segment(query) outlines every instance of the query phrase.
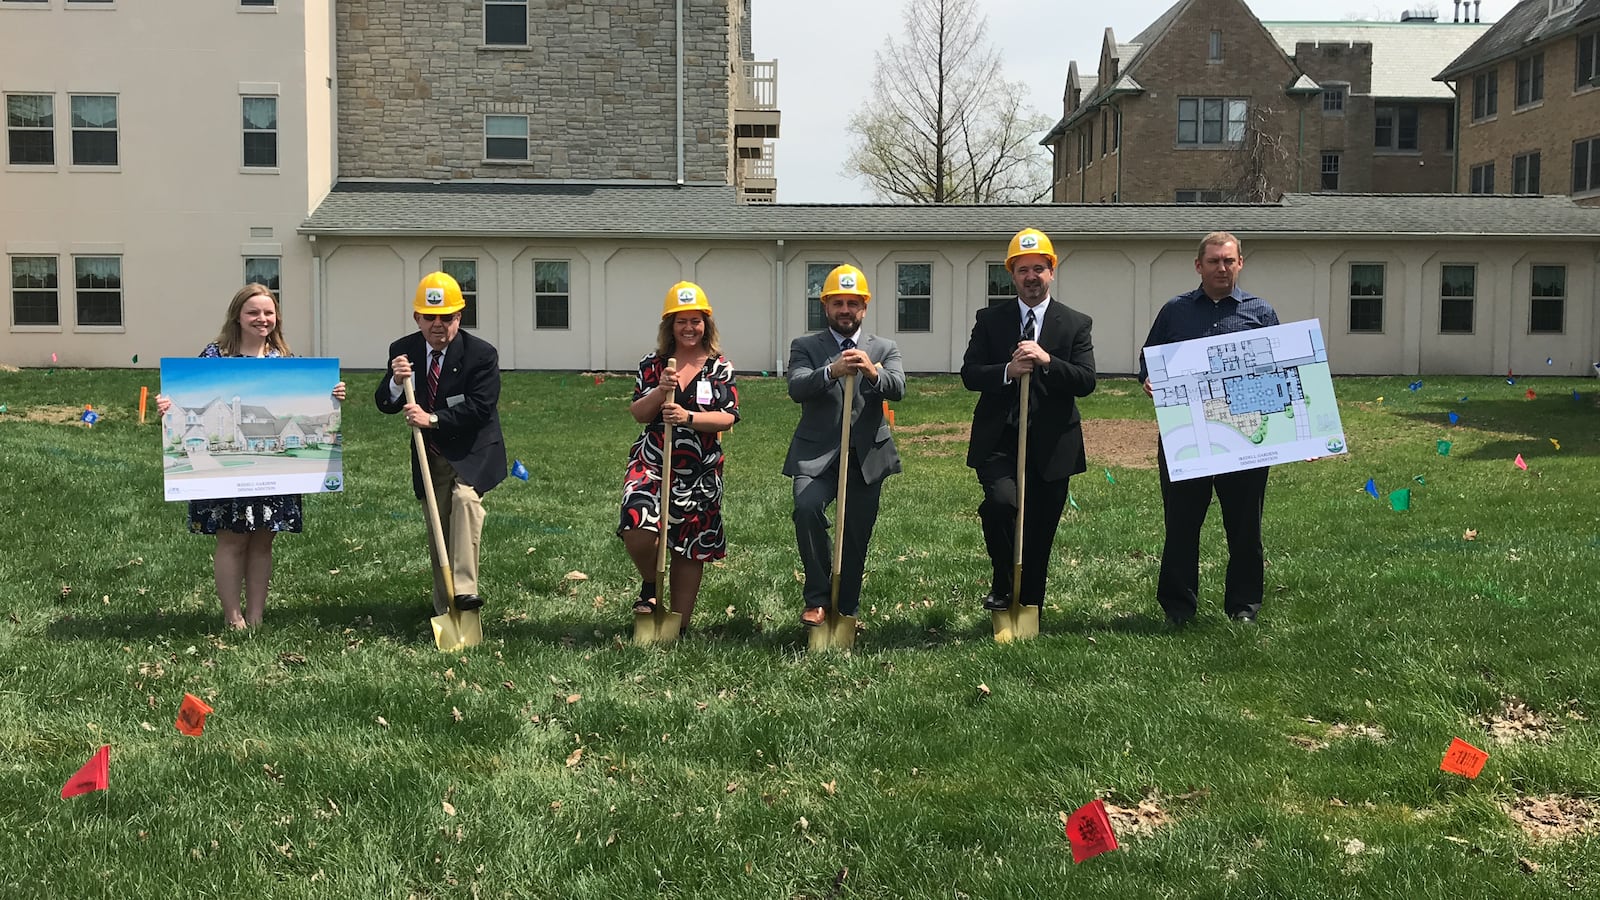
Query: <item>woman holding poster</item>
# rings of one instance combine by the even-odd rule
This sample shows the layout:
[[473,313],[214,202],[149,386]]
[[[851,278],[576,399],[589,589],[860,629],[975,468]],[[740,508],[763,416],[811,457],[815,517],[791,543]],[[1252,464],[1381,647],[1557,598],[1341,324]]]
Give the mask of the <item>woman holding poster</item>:
[[[261,624],[273,565],[272,546],[276,532],[303,530],[300,494],[199,500],[189,502],[189,531],[217,536],[213,575],[226,626],[235,630]],[[283,335],[279,302],[268,287],[252,282],[234,294],[218,337],[199,353],[202,358],[231,357],[283,358],[293,355]],[[157,411],[164,417],[173,404],[169,396],[157,396]],[[332,388],[333,399],[343,402],[346,385],[341,381]]]

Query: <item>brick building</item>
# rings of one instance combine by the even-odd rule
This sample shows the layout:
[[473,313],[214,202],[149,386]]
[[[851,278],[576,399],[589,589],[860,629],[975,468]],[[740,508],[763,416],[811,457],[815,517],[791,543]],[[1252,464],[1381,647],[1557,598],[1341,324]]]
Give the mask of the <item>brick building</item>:
[[1454,181],[1456,190],[1465,193],[1567,194],[1585,205],[1600,205],[1600,0],[1525,0],[1437,75],[1437,80],[1451,84],[1460,98],[1459,159]]
[[1129,43],[1120,43],[1107,28],[1094,76],[1080,76],[1076,62],[1069,64],[1062,119],[1042,141],[1054,151],[1053,198],[1059,202],[1216,202],[1229,199],[1264,200],[1286,191],[1441,192],[1451,189],[1453,94],[1431,78],[1438,68],[1487,31],[1486,25],[1410,17],[1399,23],[1341,22],[1260,22],[1242,0],[1180,0]]

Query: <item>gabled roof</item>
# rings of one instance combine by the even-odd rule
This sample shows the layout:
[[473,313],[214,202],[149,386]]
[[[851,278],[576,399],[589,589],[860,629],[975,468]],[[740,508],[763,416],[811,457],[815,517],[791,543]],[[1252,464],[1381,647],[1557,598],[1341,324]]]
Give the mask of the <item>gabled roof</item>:
[[1579,0],[1572,8],[1553,15],[1549,14],[1549,0],[1523,0],[1468,48],[1439,72],[1434,78],[1439,81],[1452,81],[1464,74],[1520,52],[1524,47],[1573,31],[1600,20],[1600,0]]
[[1003,244],[1019,227],[1032,226],[1051,234],[1159,239],[1205,233],[1225,221],[1236,232],[1257,235],[1369,235],[1376,239],[1409,234],[1514,237],[1538,236],[1600,242],[1600,208],[1585,208],[1564,197],[1481,195],[1419,195],[1289,194],[1276,204],[1247,205],[1149,204],[1003,204],[981,205],[844,204],[737,204],[732,187],[611,186],[514,183],[355,183],[337,184],[299,231],[305,234],[359,237],[633,238],[736,241],[817,240],[876,242],[983,239]]
[[1372,44],[1371,97],[1391,99],[1427,99],[1452,100],[1454,95],[1447,86],[1434,80],[1433,75],[1494,27],[1487,24],[1456,23],[1298,22],[1263,22],[1264,26],[1284,51],[1292,57],[1297,43],[1346,44],[1360,42]]

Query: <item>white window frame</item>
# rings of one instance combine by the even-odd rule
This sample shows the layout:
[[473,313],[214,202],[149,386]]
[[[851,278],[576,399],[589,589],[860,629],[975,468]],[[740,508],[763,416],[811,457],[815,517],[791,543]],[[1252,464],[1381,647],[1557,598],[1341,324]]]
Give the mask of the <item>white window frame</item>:
[[[248,256],[243,259],[244,284],[259,283],[268,288],[281,305],[281,276],[282,258],[277,256]],[[265,281],[257,276],[270,269],[270,274]]]
[[[1384,323],[1386,315],[1387,277],[1386,264],[1379,262],[1350,262],[1349,267],[1349,282],[1347,316],[1347,331],[1352,334],[1384,334]],[[1377,294],[1358,294],[1355,289],[1354,278],[1356,267],[1375,268],[1379,271],[1379,288]],[[1376,301],[1378,313],[1378,323],[1376,328],[1356,328],[1355,310],[1358,300],[1364,305]]]
[[[1016,298],[1015,286],[1011,279],[1009,271],[1004,262],[989,261],[986,265],[986,283],[985,287],[987,300],[986,306],[991,307],[1011,301]],[[995,269],[999,270],[1000,281],[996,281]],[[995,293],[994,289],[997,284],[1001,287],[1000,293]]]
[[[7,137],[7,165],[29,170],[55,170],[58,161],[55,118],[55,95],[48,93],[41,93],[20,91],[5,94],[5,110]],[[46,162],[19,162],[13,157],[11,139],[14,134],[48,132],[49,136],[50,159]],[[48,108],[43,116],[48,119],[48,125],[13,125],[11,119],[11,103],[14,98],[42,98],[48,102]]]
[[[58,255],[46,253],[20,253],[9,256],[7,269],[11,303],[11,326],[13,332],[44,331],[61,331],[61,304],[60,259]],[[17,295],[19,291],[41,295],[48,294],[53,296],[55,315],[53,322],[38,322],[18,323],[17,318]],[[47,260],[51,265],[51,271],[42,276],[54,279],[54,286],[22,287],[18,285],[18,263],[24,260]]]
[[[113,171],[119,169],[121,164],[120,145],[120,98],[118,94],[86,93],[69,93],[69,135],[72,143],[69,163],[73,168],[91,171]],[[102,162],[83,162],[78,159],[76,137],[80,132],[86,134],[103,134],[108,132],[113,136],[114,160],[108,163]],[[97,126],[78,126],[76,122],[77,114],[73,107],[74,101],[81,99],[98,99],[109,98],[113,105],[113,125],[109,127]]]
[[[1249,99],[1242,97],[1193,97],[1178,97],[1177,125],[1175,145],[1181,149],[1221,149],[1234,147],[1243,142],[1249,116]],[[1183,140],[1184,114],[1186,105],[1191,105],[1193,112],[1194,141]],[[1206,139],[1207,124],[1216,124],[1218,128],[1218,139],[1214,141]],[[1208,116],[1208,109],[1214,104],[1219,117]]]
[[[86,331],[122,330],[126,322],[125,314],[123,257],[119,254],[86,253],[72,255],[73,265],[74,318],[75,330]],[[80,273],[79,265],[94,260],[115,260],[116,287],[92,286],[86,287],[81,284],[84,275]],[[116,306],[115,321],[85,322],[83,303],[103,296],[114,297]]]
[[[529,4],[528,0],[483,0],[482,6],[483,28],[482,36],[484,48],[523,48],[528,46],[529,28],[528,22]],[[489,32],[490,8],[510,8],[519,7],[522,13],[523,31],[522,40],[518,42],[500,41],[491,41]]]
[[1511,194],[1535,195],[1541,193],[1541,154],[1538,150],[1513,156],[1513,183],[1511,187]]
[[[1414,104],[1394,104],[1374,107],[1374,151],[1406,154],[1419,152],[1421,141],[1421,108]],[[1412,135],[1411,146],[1402,146],[1402,117],[1408,111],[1412,119]],[[1387,143],[1379,143],[1377,135],[1380,120],[1386,117],[1388,121],[1389,136]]]
[[840,261],[822,262],[808,260],[805,264],[806,290],[806,315],[805,329],[807,333],[818,332],[828,327],[825,311],[821,302],[821,293],[827,274],[844,263]]
[[[1340,190],[1342,159],[1342,154],[1335,151],[1324,151],[1321,155],[1321,190],[1335,192]],[[1332,181],[1331,187],[1328,182],[1331,175]]]
[[1514,109],[1524,109],[1536,106],[1542,103],[1544,98],[1544,53],[1540,51],[1518,58],[1515,64]]
[[1473,75],[1472,121],[1477,122],[1491,120],[1497,117],[1498,105],[1498,67]]
[[[479,259],[470,257],[446,257],[439,260],[439,269],[454,278],[460,287],[465,304],[460,320],[460,327],[476,331],[479,327]],[[470,266],[470,276],[464,279],[462,273],[466,266]]]
[[[483,159],[485,163],[502,164],[524,164],[529,161],[530,149],[530,142],[528,134],[529,116],[520,114],[484,114],[484,136]],[[521,140],[521,156],[495,156],[490,153],[491,141],[516,141]],[[492,120],[503,120],[507,122],[521,119],[522,133],[520,138],[507,134],[490,134]]]
[[[896,264],[896,332],[901,334],[910,333],[931,333],[933,329],[932,293],[933,267],[932,262],[905,262]],[[902,274],[905,269],[922,268],[926,270],[926,293],[907,293],[902,291]],[[920,327],[912,327],[907,324],[907,309],[909,304],[917,304],[923,307],[927,325]]]
[[[1529,335],[1542,334],[1565,334],[1567,301],[1570,296],[1568,267],[1564,265],[1548,264],[1535,264],[1530,267],[1530,301],[1528,331]],[[1534,292],[1535,278],[1539,269],[1556,269],[1561,271],[1561,294],[1541,296]],[[1535,318],[1539,306],[1545,303],[1553,303],[1558,305],[1561,323],[1560,327],[1555,329],[1535,329]]]
[[[281,142],[278,128],[279,110],[279,100],[278,96],[255,94],[243,94],[241,98],[241,166],[245,171],[264,172],[275,172],[279,170]],[[270,165],[251,163],[247,147],[252,136],[271,135],[272,161]],[[252,128],[247,110],[252,101],[270,101],[272,105],[271,128]]]
[[[534,277],[533,281],[534,293],[533,327],[538,331],[572,330],[572,290],[571,285],[572,265],[570,260],[534,260]],[[560,265],[564,270],[565,292],[539,290],[539,269],[540,265]],[[541,325],[539,321],[541,300],[562,300],[561,310],[564,322],[558,325],[554,324]]]
[[1348,83],[1327,83],[1323,85],[1322,100],[1322,112],[1324,116],[1344,116],[1350,87]]
[[[1438,331],[1439,335],[1469,335],[1475,333],[1475,325],[1477,288],[1477,265],[1469,263],[1445,263],[1440,266],[1440,298]],[[1464,269],[1470,271],[1471,275],[1470,291],[1466,293],[1450,293],[1446,271],[1451,269]],[[1446,313],[1448,308],[1466,306],[1467,328],[1446,328]]]

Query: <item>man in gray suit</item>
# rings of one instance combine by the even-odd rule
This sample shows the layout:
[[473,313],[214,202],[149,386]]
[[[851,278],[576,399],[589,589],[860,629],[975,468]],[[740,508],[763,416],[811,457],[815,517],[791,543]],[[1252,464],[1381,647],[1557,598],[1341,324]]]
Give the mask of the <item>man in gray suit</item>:
[[858,607],[866,554],[878,511],[883,479],[901,470],[901,461],[883,414],[883,401],[898,401],[904,396],[905,373],[894,341],[860,332],[871,294],[864,274],[853,266],[841,265],[828,274],[821,296],[829,329],[791,342],[787,392],[803,409],[782,472],[793,477],[794,523],[805,575],[803,623],[811,627],[823,623],[831,600],[832,550],[827,534],[826,507],[837,498],[843,407],[843,378],[854,372],[855,395],[852,401],[849,463],[838,606],[840,615],[855,615]]

